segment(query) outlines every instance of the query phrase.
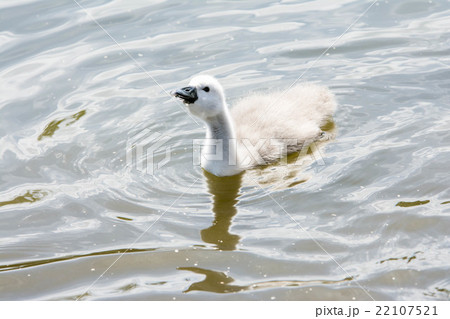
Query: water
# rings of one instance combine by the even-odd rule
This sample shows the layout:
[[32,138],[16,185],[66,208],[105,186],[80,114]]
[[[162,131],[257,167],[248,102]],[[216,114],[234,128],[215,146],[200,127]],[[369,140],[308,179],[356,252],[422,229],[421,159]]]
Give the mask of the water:
[[[447,1],[378,1],[361,17],[372,1],[269,1],[200,3],[164,1],[77,1],[41,1],[0,1],[0,160],[0,300],[95,300],[116,299],[139,300],[448,300],[450,295],[449,186],[450,6]],[[203,72],[217,76],[226,89],[230,104],[251,91],[288,88],[295,80],[318,82],[330,87],[340,102],[334,121],[336,138],[320,147],[320,157],[304,156],[304,165],[280,165],[247,172],[241,176],[220,179],[204,173],[194,162],[196,155],[192,140],[203,137],[204,129],[186,114],[183,106],[167,95],[167,91],[186,85],[190,77]],[[151,145],[154,138],[163,138],[162,143],[147,159],[130,147],[141,137]]]

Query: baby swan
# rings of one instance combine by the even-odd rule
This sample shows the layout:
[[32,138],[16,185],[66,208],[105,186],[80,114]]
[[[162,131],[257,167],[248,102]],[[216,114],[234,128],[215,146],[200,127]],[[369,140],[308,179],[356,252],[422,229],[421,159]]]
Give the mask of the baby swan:
[[299,151],[303,145],[307,145],[321,137],[322,132],[320,127],[325,124],[335,111],[336,105],[334,96],[327,88],[312,84],[297,85],[284,92],[279,91],[262,94],[258,92],[239,101],[230,112],[227,106],[223,89],[219,82],[213,77],[206,75],[200,75],[195,77],[190,81],[189,86],[173,91],[173,95],[181,99],[191,113],[206,123],[206,138],[203,142],[201,157],[201,166],[207,171],[217,176],[228,176],[238,174],[244,170],[274,162],[293,152]]

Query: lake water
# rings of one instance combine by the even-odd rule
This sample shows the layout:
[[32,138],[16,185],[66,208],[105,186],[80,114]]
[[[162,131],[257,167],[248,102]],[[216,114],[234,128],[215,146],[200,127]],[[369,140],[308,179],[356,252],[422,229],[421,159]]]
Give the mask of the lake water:
[[[448,1],[358,1],[354,0],[211,2],[146,1],[141,0],[0,1],[0,300],[450,300],[450,131],[450,5]],[[317,147],[315,153],[303,155],[302,165],[295,161],[250,171],[238,177],[218,178],[204,173],[196,163],[198,151],[192,140],[204,137],[204,125],[188,116],[182,104],[168,95],[169,91],[186,85],[191,77],[201,72],[216,76],[224,86],[230,106],[249,92],[287,89],[295,80],[322,83],[336,94],[339,104],[334,120],[335,138]]]

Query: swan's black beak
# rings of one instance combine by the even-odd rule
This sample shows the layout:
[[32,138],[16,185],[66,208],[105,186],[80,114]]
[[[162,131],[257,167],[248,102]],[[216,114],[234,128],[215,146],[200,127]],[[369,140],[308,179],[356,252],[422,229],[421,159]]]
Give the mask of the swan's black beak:
[[197,93],[197,91],[195,87],[185,87],[180,89],[179,89],[172,92],[172,95],[176,97],[181,98],[185,103],[190,104],[194,103],[198,98]]

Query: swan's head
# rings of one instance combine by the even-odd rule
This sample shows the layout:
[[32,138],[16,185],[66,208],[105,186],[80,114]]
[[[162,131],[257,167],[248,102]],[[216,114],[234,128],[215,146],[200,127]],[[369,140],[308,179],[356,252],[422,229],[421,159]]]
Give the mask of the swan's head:
[[219,82],[214,77],[206,75],[195,76],[190,82],[188,86],[174,91],[171,93],[176,97],[180,98],[188,108],[192,114],[206,121],[210,118],[214,117],[224,112],[225,104],[225,98],[223,89]]

